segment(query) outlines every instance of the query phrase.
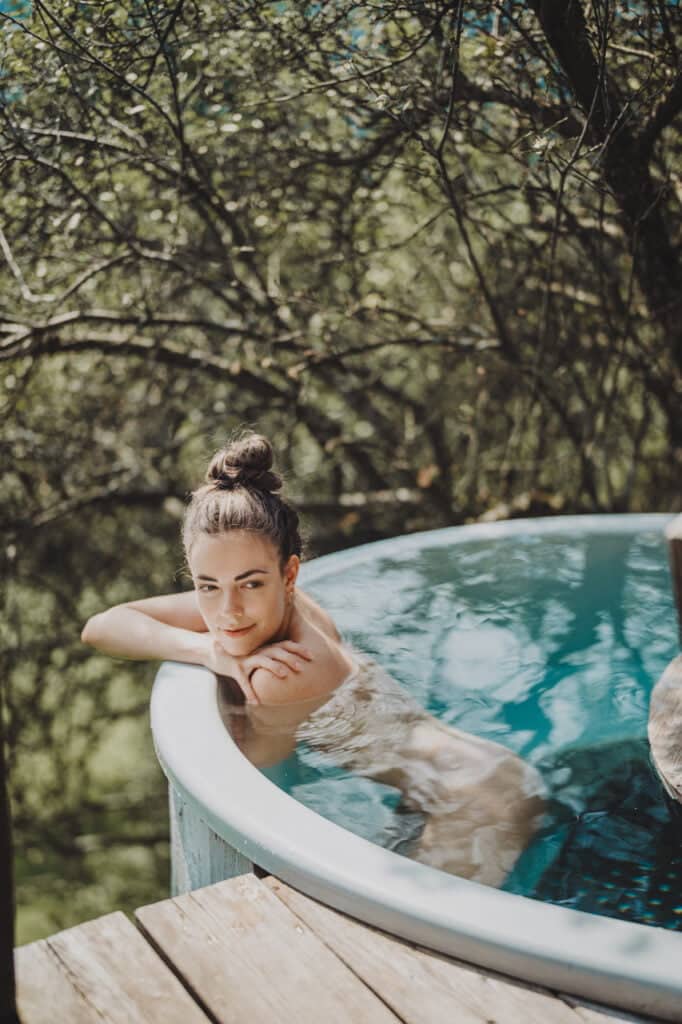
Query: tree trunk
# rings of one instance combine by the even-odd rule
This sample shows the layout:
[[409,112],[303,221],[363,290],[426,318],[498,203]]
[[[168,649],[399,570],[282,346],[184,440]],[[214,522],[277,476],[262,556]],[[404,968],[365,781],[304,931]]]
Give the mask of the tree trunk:
[[667,124],[673,121],[682,105],[682,87],[677,83],[671,89],[657,116],[652,114],[648,121],[636,123],[634,115],[625,113],[609,78],[607,67],[602,68],[589,40],[581,2],[564,3],[559,0],[529,0],[529,6],[535,13],[578,102],[589,121],[588,138],[602,146],[603,176],[620,209],[624,227],[630,239],[635,274],[653,319],[661,326],[676,370],[682,373],[682,267],[679,250],[672,242],[662,206],[664,195],[652,178],[650,163],[656,140]]
[[14,946],[14,898],[10,810],[5,768],[2,688],[0,686],[0,1024],[19,1024],[15,998],[15,984],[13,954]]

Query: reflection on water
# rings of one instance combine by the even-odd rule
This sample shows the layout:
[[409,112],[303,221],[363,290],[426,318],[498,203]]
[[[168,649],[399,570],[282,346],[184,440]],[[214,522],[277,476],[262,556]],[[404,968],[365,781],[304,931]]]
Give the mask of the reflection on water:
[[544,771],[555,797],[549,822],[516,865],[504,888],[581,910],[682,930],[682,825],[678,809],[671,806],[650,763],[648,745],[645,739],[631,739],[586,749],[570,750],[548,761]]
[[406,722],[423,710],[449,726],[504,745],[540,770],[548,791],[550,812],[540,833],[506,880],[506,888],[578,908],[682,929],[680,835],[649,766],[645,738],[649,691],[676,652],[675,620],[665,546],[658,534],[599,534],[575,538],[566,533],[427,547],[403,560],[376,556],[309,587],[355,647],[373,656],[400,684],[388,684],[382,672],[378,699],[366,700],[348,679],[325,710],[324,701],[255,723],[224,694],[225,719],[244,752],[281,787],[321,814],[382,845],[410,854],[425,819],[404,801],[399,787],[367,770],[347,771],[362,751],[379,761],[390,752],[392,761],[406,741]]

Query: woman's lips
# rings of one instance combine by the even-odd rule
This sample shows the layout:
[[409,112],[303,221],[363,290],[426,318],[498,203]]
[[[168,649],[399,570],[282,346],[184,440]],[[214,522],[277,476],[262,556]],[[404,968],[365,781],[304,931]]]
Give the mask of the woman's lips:
[[232,630],[224,629],[223,631],[227,636],[232,637],[238,637],[244,635],[250,631],[255,626],[251,625],[237,630]]

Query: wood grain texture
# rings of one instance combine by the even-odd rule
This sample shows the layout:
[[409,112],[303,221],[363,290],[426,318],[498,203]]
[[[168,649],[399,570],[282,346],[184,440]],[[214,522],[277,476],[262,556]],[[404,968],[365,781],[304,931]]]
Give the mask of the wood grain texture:
[[427,1021],[455,1021],[498,1022],[506,1024],[582,1024],[574,1010],[546,993],[490,974],[483,970],[418,947],[354,920],[307,897],[271,877],[264,881],[278,897],[353,969],[364,982],[381,996],[407,1024],[423,1024]]
[[672,661],[653,690],[650,699],[648,726],[648,734],[653,762],[665,788],[672,799],[682,803],[682,654]]
[[170,837],[171,841],[171,895],[178,895],[233,877],[252,872],[253,866],[250,861],[220,838],[200,816],[191,804],[187,801],[169,784]]
[[138,910],[136,916],[146,935],[169,961],[195,997],[220,1024],[243,1024],[247,1021],[270,1024],[292,1021],[298,1024],[397,1024],[397,1017],[293,914],[255,875],[243,876]]
[[325,906],[290,888],[273,876],[263,882],[387,1003],[406,1024],[438,1024],[442,1021],[475,1021],[486,1024],[599,1024],[644,1020],[587,1004],[575,999],[564,999],[537,987],[510,979],[416,946],[359,922]]
[[588,1024],[657,1024],[658,1019],[651,1018],[629,1013],[628,1011],[603,1007],[588,1001],[583,1001],[573,996],[562,994],[561,998],[574,1007],[584,1021]]
[[102,1019],[93,1006],[86,1001],[70,974],[51,948],[47,940],[40,940],[15,949],[15,964],[17,987],[17,1006],[22,1024],[54,1024],[55,1020],[68,1021],[72,1024],[87,1024]]
[[91,1024],[207,1024],[207,1018],[194,1002],[172,972],[122,913],[117,912],[67,930],[18,950],[19,998],[22,1024]]

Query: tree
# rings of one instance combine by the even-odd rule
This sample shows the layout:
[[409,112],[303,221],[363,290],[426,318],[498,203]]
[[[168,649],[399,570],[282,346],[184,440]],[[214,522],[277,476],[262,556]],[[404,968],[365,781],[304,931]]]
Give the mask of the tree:
[[5,782],[4,731],[3,725],[2,692],[0,689],[0,932],[0,1024],[18,1024],[15,999],[14,952],[14,898],[11,831],[9,803]]
[[[554,490],[552,447],[579,470],[571,500],[599,507],[627,507],[654,436],[680,450],[679,209],[675,170],[680,105],[679,26],[676,4],[538,3],[524,4],[388,4],[373,9],[342,2],[324,5],[239,3],[226,12],[214,4],[139,3],[129,12],[114,4],[34,5],[32,19],[6,16],[3,154],[8,185],[3,250],[15,277],[5,303],[3,359],[23,368],[58,355],[86,352],[164,367],[211,382],[230,380],[229,399],[239,418],[259,418],[265,408],[295,417],[337,477],[330,490],[414,486],[414,467],[432,467],[428,497],[432,515],[473,514],[483,492],[500,493],[486,478],[483,450],[503,476],[517,464],[533,466],[523,482]],[[479,405],[495,410],[492,429],[482,428]],[[372,451],[349,425],[350,418],[372,437]],[[467,465],[458,482],[452,466]]]

